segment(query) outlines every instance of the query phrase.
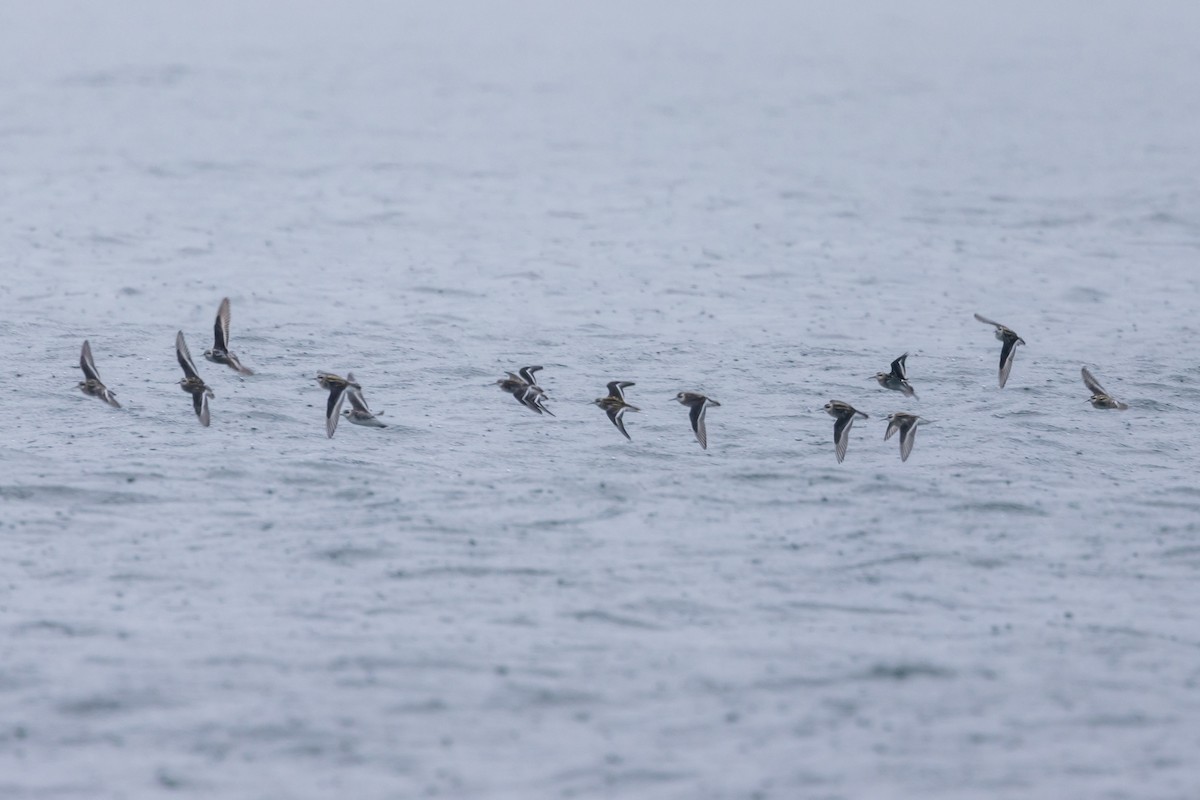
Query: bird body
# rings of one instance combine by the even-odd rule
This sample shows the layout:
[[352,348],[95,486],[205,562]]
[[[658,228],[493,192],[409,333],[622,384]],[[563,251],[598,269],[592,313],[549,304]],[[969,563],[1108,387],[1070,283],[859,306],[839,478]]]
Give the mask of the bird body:
[[328,438],[332,438],[341,416],[341,409],[344,402],[347,389],[356,389],[361,390],[361,386],[354,380],[353,373],[348,373],[346,378],[328,372],[318,372],[316,376],[317,381],[321,387],[329,391],[326,412],[326,430]]
[[1101,409],[1127,410],[1129,405],[1116,399],[1107,393],[1086,367],[1081,367],[1081,374],[1085,386],[1092,392],[1092,397],[1088,400],[1094,408]]
[[594,404],[604,409],[610,420],[627,439],[632,440],[625,428],[622,416],[628,411],[636,412],[641,410],[625,402],[623,389],[636,385],[635,383],[626,381],[614,381],[607,384],[609,394],[605,397],[594,400]]
[[242,375],[252,375],[253,371],[243,366],[236,356],[229,350],[229,343],[231,316],[230,301],[227,296],[221,301],[214,325],[214,344],[212,349],[204,351],[203,356],[210,362],[226,365]]
[[891,363],[890,373],[878,373],[873,377],[883,388],[899,391],[904,395],[910,397],[916,397],[915,391],[907,379],[906,370],[906,360],[909,354],[906,352]]
[[539,414],[544,413],[555,416],[544,404],[547,396],[544,390],[536,384],[534,373],[543,369],[543,366],[527,366],[519,369],[519,374],[508,372],[506,377],[495,382],[502,390],[512,395],[516,401],[525,407]]
[[85,395],[98,398],[115,408],[121,408],[120,404],[115,397],[115,392],[107,388],[101,380],[93,359],[89,342],[85,340],[81,348],[80,365],[86,379],[76,385]]
[[[377,419],[376,415],[371,412],[364,398],[361,388],[356,384],[352,384],[345,390],[344,397],[351,403],[351,408],[341,412],[351,423],[364,426],[380,428],[384,428],[388,426]],[[348,381],[353,382],[353,374],[348,372]]]
[[210,423],[209,399],[216,396],[200,377],[188,349],[183,333],[178,331],[176,341],[176,349],[177,359],[184,373],[185,377],[178,382],[182,390],[192,395],[194,410],[202,426],[208,427]]
[[847,403],[831,399],[825,406],[826,412],[835,418],[833,435],[835,446],[835,452],[838,463],[843,462],[848,446],[848,435],[854,420],[858,416],[869,420],[868,415],[855,409]]

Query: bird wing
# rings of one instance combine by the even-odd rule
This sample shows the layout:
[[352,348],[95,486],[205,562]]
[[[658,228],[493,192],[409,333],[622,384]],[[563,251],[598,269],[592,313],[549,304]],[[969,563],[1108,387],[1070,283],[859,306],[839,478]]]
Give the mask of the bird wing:
[[1012,366],[1015,354],[1015,350],[1017,339],[1005,336],[1003,343],[1000,356],[999,373],[999,384],[1000,388],[1004,387],[1008,379]]
[[912,420],[908,425],[901,428],[900,435],[900,450],[902,461],[906,461],[912,451],[917,427],[917,420]]
[[199,377],[185,340],[182,331],[177,332],[176,346],[177,358],[180,365],[184,372],[186,377],[191,378],[197,378]]
[[615,397],[623,401],[624,401],[624,395],[623,388],[635,385],[634,383],[625,381],[612,381],[607,384],[608,391],[610,397]]
[[229,365],[237,372],[241,375],[253,375],[254,371],[249,368],[244,366],[236,356],[231,352],[226,351],[226,355]]
[[519,369],[519,375],[525,382],[532,385],[537,383],[534,374],[534,373],[543,369],[543,366],[527,366]]
[[978,321],[982,323],[992,325],[998,328],[1006,327],[977,313],[975,313],[974,318]]
[[208,427],[210,422],[210,417],[208,405],[208,395],[204,392],[197,392],[192,394],[194,410],[202,426]]
[[627,439],[631,441],[631,438],[625,428],[623,421],[623,414],[627,408],[623,407],[611,407],[606,410],[607,415],[613,423]]
[[89,342],[85,340],[82,345],[80,361],[80,366],[87,379],[101,382],[99,375],[94,363]]
[[834,429],[834,436],[835,450],[838,463],[842,462],[847,451],[848,445],[848,435],[857,412],[852,410],[841,415],[835,420]]
[[902,380],[906,380],[906,360],[909,354],[905,353],[893,361],[891,365],[891,373]]
[[707,449],[707,440],[705,420],[707,405],[706,401],[702,400],[692,404],[690,409],[689,416],[696,438],[701,445],[703,449]]
[[230,299],[227,297],[222,300],[218,310],[214,325],[214,349],[223,351],[227,351],[229,347],[231,313],[230,306]]
[[340,411],[344,401],[346,386],[339,384],[330,386],[330,393],[327,405],[327,413],[326,422],[327,436],[332,439],[340,417]]
[[371,413],[362,394],[361,389],[351,386],[344,392],[344,398],[348,400],[353,408],[357,411],[369,414]]
[[1086,387],[1094,394],[1107,395],[1107,393],[1086,367],[1081,367],[1081,373],[1082,379]]

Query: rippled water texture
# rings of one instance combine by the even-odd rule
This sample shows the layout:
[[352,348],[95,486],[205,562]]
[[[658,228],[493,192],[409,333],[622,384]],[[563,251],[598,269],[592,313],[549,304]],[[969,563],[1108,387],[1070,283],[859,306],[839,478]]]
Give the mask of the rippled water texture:
[[[0,9],[0,412],[0,797],[284,798],[1193,798],[1200,782],[1200,489],[1196,431],[1200,262],[1200,8],[1193,3],[657,3],[47,3]],[[199,362],[214,393],[211,429],[197,425],[171,347],[180,328],[199,359],[221,297],[233,299],[233,347],[255,376]],[[387,430],[345,424],[327,440],[316,370],[354,371]],[[554,418],[529,413],[491,384],[507,370],[538,363]],[[126,408],[117,412],[75,390],[83,339]],[[1014,327],[1025,339],[1006,389],[996,387],[999,345],[974,311]],[[886,414],[906,409],[927,417],[907,464],[883,437]],[[591,403],[615,379],[631,380],[628,443]],[[830,397],[861,408],[843,465],[834,460]],[[693,440],[679,390],[711,394],[707,452]],[[869,380],[905,350],[918,402]],[[1085,363],[1129,411],[1093,411],[1078,373]]]

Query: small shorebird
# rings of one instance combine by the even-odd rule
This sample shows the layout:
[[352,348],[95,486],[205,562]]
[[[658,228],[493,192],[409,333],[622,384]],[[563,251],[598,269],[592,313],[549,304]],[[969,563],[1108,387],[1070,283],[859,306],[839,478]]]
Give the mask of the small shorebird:
[[214,325],[214,344],[212,349],[204,351],[203,355],[210,362],[227,365],[241,375],[253,375],[253,371],[243,366],[235,355],[229,351],[230,323],[231,319],[230,301],[227,296],[221,301]]
[[1093,407],[1099,409],[1110,409],[1125,410],[1129,408],[1127,404],[1117,400],[1107,393],[1086,367],[1081,367],[1081,374],[1085,386],[1093,393],[1089,401]]
[[379,421],[376,416],[369,409],[364,398],[360,387],[354,383],[354,377],[352,373],[348,373],[347,380],[351,384],[344,393],[345,399],[349,400],[352,408],[341,412],[353,424],[379,428],[387,428],[385,424]]
[[705,419],[707,406],[720,407],[720,403],[701,394],[688,392],[679,392],[674,399],[689,408],[689,418],[697,440],[706,451],[707,441]]
[[884,388],[900,391],[905,397],[917,397],[906,376],[906,360],[909,354],[906,352],[891,363],[891,373],[877,373],[873,378]]
[[77,386],[85,395],[99,398],[114,408],[121,408],[120,404],[115,397],[115,392],[109,390],[101,380],[94,362],[89,342],[85,340],[82,346],[80,360],[80,366],[87,380],[80,382]]
[[848,436],[856,415],[868,420],[870,416],[857,410],[845,402],[834,400],[830,400],[824,407],[828,414],[834,417],[835,421],[833,434],[835,446],[835,451],[838,463],[843,462],[848,446]]
[[912,450],[917,426],[922,419],[916,415],[905,413],[893,413],[888,416],[889,423],[885,435],[885,441],[889,440],[898,430],[900,435],[900,451],[902,462],[906,461]]
[[1006,326],[986,318],[975,312],[974,318],[981,323],[992,325],[996,328],[995,335],[997,339],[1003,343],[1000,355],[999,370],[999,385],[1002,389],[1007,381],[1012,365],[1015,354],[1015,348],[1018,344],[1025,345],[1025,341],[1014,331]]
[[544,413],[555,416],[544,404],[546,397],[545,391],[537,385],[534,373],[543,369],[543,366],[527,366],[519,369],[519,374],[507,373],[507,378],[501,379],[495,382],[502,390],[513,395],[514,399],[522,405],[539,414]]
[[630,442],[632,440],[625,428],[623,421],[623,416],[626,411],[640,411],[637,407],[632,406],[625,401],[623,389],[634,386],[636,383],[625,381],[614,381],[607,384],[608,396],[594,400],[593,403],[604,409],[611,421]]
[[361,390],[361,386],[355,382],[352,373],[348,373],[346,379],[331,373],[317,372],[316,379],[320,386],[330,392],[327,404],[326,419],[327,438],[332,438],[336,429],[340,416],[341,407],[345,399],[345,393],[348,388]]
[[185,341],[183,333],[178,331],[176,341],[176,351],[178,361],[186,377],[178,382],[182,390],[192,395],[195,412],[202,426],[208,427],[210,423],[210,417],[208,399],[215,397],[211,389],[207,386],[199,376]]

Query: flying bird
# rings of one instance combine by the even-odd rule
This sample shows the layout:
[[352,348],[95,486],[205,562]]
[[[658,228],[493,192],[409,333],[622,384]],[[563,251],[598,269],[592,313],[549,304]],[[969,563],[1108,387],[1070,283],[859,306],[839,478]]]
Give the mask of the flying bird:
[[210,362],[227,365],[241,375],[252,375],[253,371],[243,366],[235,355],[229,350],[230,324],[231,318],[230,301],[227,296],[221,301],[214,325],[214,344],[212,349],[204,351],[203,355]]
[[85,376],[85,380],[76,385],[85,395],[99,398],[114,408],[121,408],[120,404],[115,397],[115,392],[107,388],[101,380],[94,362],[89,342],[85,340],[82,346],[80,360],[80,366]]
[[1086,367],[1081,367],[1081,374],[1085,386],[1092,392],[1092,397],[1088,400],[1094,408],[1124,410],[1129,409],[1127,404],[1117,400],[1107,393]]
[[720,407],[720,403],[701,394],[688,392],[679,392],[674,399],[689,408],[689,418],[697,440],[706,451],[707,447],[707,439],[705,421],[706,411],[709,406]]
[[975,312],[974,318],[982,323],[992,325],[996,328],[995,335],[998,340],[1002,342],[999,366],[999,387],[1004,388],[1011,370],[1016,346],[1026,344],[1024,340],[1014,331],[1006,326],[986,318]]
[[873,378],[884,388],[900,391],[905,397],[916,397],[915,391],[907,379],[906,374],[906,360],[909,354],[906,352],[891,363],[891,371],[887,373],[879,372]]
[[508,372],[506,377],[495,382],[502,390],[513,395],[514,399],[522,405],[539,414],[544,413],[555,416],[544,404],[546,397],[545,391],[537,385],[534,373],[543,369],[543,366],[527,366],[519,369],[519,374]]
[[387,428],[385,424],[378,420],[375,414],[370,411],[363,396],[361,387],[354,383],[353,373],[348,373],[347,379],[350,384],[343,395],[351,403],[351,409],[343,410],[342,414],[353,424],[379,428]]
[[345,399],[345,393],[348,388],[361,390],[361,386],[355,382],[352,373],[348,373],[346,379],[332,373],[318,372],[316,378],[320,386],[329,391],[326,413],[326,429],[328,438],[332,438],[340,418],[341,407]]
[[593,403],[604,409],[610,420],[627,439],[632,441],[624,426],[623,417],[626,411],[640,411],[637,407],[632,406],[625,401],[623,389],[634,386],[634,382],[622,381],[614,381],[607,384],[608,396],[594,400]]
[[902,462],[907,460],[912,450],[915,438],[916,430],[921,418],[915,415],[906,413],[893,413],[888,416],[888,425],[885,435],[885,441],[889,440],[898,430],[900,435],[900,451]]
[[844,401],[830,400],[825,406],[826,412],[835,418],[833,437],[835,445],[835,451],[838,463],[843,462],[848,446],[848,435],[856,415],[868,420],[870,416],[857,410]]
[[176,349],[177,359],[184,373],[185,377],[178,382],[182,390],[192,395],[194,410],[202,426],[208,427],[210,423],[210,416],[208,399],[216,397],[212,391],[199,376],[185,341],[183,333],[178,331],[176,341]]

